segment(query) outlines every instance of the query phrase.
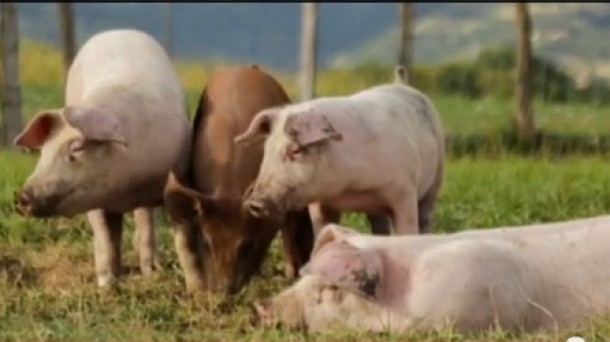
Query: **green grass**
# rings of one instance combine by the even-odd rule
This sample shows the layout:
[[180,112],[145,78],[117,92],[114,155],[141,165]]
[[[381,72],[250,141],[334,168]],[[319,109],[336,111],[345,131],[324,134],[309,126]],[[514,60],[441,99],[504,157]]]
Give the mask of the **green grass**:
[[[166,341],[205,340],[336,340],[344,339],[389,340],[415,339],[420,340],[561,340],[571,334],[585,335],[588,341],[610,337],[610,322],[603,320],[582,331],[562,332],[558,335],[540,336],[513,335],[496,332],[475,336],[452,335],[448,332],[411,334],[396,336],[384,334],[355,335],[348,332],[336,334],[307,335],[279,330],[263,330],[251,325],[249,304],[255,299],[272,295],[289,284],[281,274],[280,254],[276,238],[260,276],[255,278],[244,291],[228,302],[212,295],[187,295],[172,241],[172,235],[162,211],[158,212],[162,270],[150,279],[144,279],[134,271],[125,275],[118,287],[100,291],[95,284],[91,243],[92,233],[81,216],[71,220],[38,220],[21,218],[12,212],[12,193],[25,179],[35,163],[35,156],[2,150],[0,156],[0,306],[0,340],[162,340]],[[471,227],[483,228],[494,226],[544,222],[604,214],[610,206],[610,175],[605,157],[569,157],[555,160],[504,155],[494,159],[448,158],[446,178],[438,204],[434,225],[435,231],[449,232]],[[130,242],[132,221],[128,220],[129,228],[125,230],[124,261],[131,269],[136,267],[137,259]],[[360,215],[351,214],[344,217],[344,224],[366,230]]]
[[[460,336],[448,332],[399,335],[375,334],[356,335],[348,332],[308,336],[297,333],[274,330],[262,330],[250,324],[250,302],[274,294],[288,285],[281,272],[281,253],[276,239],[261,273],[240,294],[228,301],[212,295],[190,295],[186,293],[182,274],[173,245],[172,234],[162,211],[158,211],[161,261],[162,269],[152,278],[144,279],[135,271],[128,272],[117,287],[101,291],[95,284],[92,249],[92,233],[83,217],[67,220],[38,220],[19,217],[12,210],[12,194],[23,182],[34,166],[36,156],[0,149],[0,340],[15,341],[50,340],[162,340],[166,341],[219,340],[333,340],[436,341],[501,340],[560,341],[573,334],[584,336],[589,341],[610,339],[610,320],[601,319],[582,330],[544,336],[521,336],[496,332],[475,336]],[[449,232],[471,227],[481,228],[551,221],[605,214],[610,205],[610,173],[604,156],[532,157],[521,157],[500,152],[481,159],[448,157],[446,174],[433,226],[436,231]],[[475,101],[433,93],[432,98],[441,114],[447,133],[457,135],[496,135],[505,129],[513,109],[511,101],[491,98]],[[55,51],[27,43],[21,62],[24,119],[30,118],[37,110],[62,106],[60,55]],[[559,105],[536,102],[536,121],[542,128],[559,134],[610,135],[610,108],[576,104]],[[199,93],[214,67],[204,67],[193,62],[178,64],[178,73],[187,91],[190,113],[194,111]],[[345,94],[361,89],[366,82],[349,73],[322,72],[318,84],[319,96]],[[123,247],[125,264],[132,270],[137,266],[137,259],[131,244],[133,222],[129,217]],[[295,99],[296,89],[294,77],[271,72]],[[349,214],[344,217],[344,224],[367,231],[361,215]]]
[[[61,52],[45,44],[25,39],[22,43],[20,57],[20,77],[22,88],[23,117],[29,118],[41,109],[62,106],[63,94],[62,84],[63,72]],[[490,97],[475,101],[458,96],[442,94],[430,94],[442,117],[444,126],[448,135],[461,136],[481,135],[496,136],[500,132],[505,131],[515,110],[513,99]],[[556,134],[579,134],[593,137],[597,136],[610,135],[610,106],[599,106],[574,102],[565,104],[547,103],[536,101],[534,107],[536,124],[544,131]],[[317,76],[316,91],[317,96],[332,96],[349,94],[381,82],[366,73],[345,69],[319,71]],[[186,91],[190,116],[194,112],[200,92],[213,72],[225,66],[221,63],[202,63],[198,61],[181,60],[175,62],[176,71]],[[296,76],[264,68],[281,83],[293,100],[298,99]],[[387,82],[391,82],[391,75],[387,75]]]
[[[444,127],[448,135],[455,135],[464,136],[479,135],[494,136],[508,127],[511,116],[514,111],[514,105],[510,100],[490,97],[477,101],[457,96],[438,94],[430,94],[442,118]],[[564,104],[536,102],[534,107],[537,125],[545,131],[561,134],[580,134],[593,137],[606,135],[610,135],[610,106],[595,106],[590,104],[572,103]],[[38,85],[22,87],[23,101],[23,115],[26,120],[31,117],[39,110],[45,108],[53,108],[62,106],[63,98],[63,90],[57,86]],[[193,115],[196,108],[201,89],[195,89],[187,88],[186,93],[189,106],[189,115]],[[325,93],[320,93],[319,96],[334,95],[339,91],[332,91]],[[345,94],[353,90],[345,88]],[[293,99],[298,98],[291,94]]]

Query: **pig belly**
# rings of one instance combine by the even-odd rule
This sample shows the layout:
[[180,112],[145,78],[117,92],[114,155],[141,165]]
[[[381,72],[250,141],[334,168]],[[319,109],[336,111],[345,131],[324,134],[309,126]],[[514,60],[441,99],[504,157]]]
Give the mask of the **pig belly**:
[[325,207],[328,207],[338,211],[359,211],[371,214],[387,214],[391,213],[391,209],[386,200],[381,197],[377,191],[347,191],[338,196],[323,200],[322,203]]

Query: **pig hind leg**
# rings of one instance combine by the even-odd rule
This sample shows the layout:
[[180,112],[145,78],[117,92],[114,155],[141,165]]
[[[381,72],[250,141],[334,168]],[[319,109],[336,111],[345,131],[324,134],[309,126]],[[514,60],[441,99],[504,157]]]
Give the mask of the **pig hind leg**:
[[439,170],[433,184],[430,188],[425,194],[418,202],[418,210],[419,228],[419,232],[423,234],[429,233],[436,204],[440,190],[442,179],[443,174],[441,168]]
[[94,234],[94,254],[96,274],[99,286],[106,286],[119,277],[121,269],[121,249],[123,213],[112,213],[98,209],[87,212],[88,219]]
[[399,235],[412,234],[417,234],[419,230],[418,219],[418,202],[415,190],[408,190],[403,197],[398,200],[396,200],[391,204],[394,233]]
[[133,244],[134,242],[134,249],[139,253],[139,263],[142,274],[146,276],[151,274],[154,270],[158,268],[158,262],[156,246],[156,241],[154,217],[154,209],[143,207],[134,210],[135,230]]
[[371,226],[371,229],[374,235],[391,235],[392,231],[391,223],[387,215],[367,214],[367,218]]
[[330,208],[324,205],[319,202],[309,204],[309,211],[314,230],[316,237],[319,232],[325,225],[330,223],[334,223],[338,224],[341,218],[341,212]]
[[306,207],[304,210],[288,212],[285,224],[282,229],[283,250],[285,263],[284,266],[285,272],[285,276],[290,279],[294,278],[298,275],[298,271],[309,259],[313,247],[314,239],[314,234],[312,220]]

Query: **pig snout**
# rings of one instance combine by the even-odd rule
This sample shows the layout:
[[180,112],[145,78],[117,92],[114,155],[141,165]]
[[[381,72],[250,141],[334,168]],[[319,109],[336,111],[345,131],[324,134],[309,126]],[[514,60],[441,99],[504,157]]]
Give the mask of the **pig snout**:
[[25,187],[20,190],[14,192],[13,205],[14,203],[14,209],[17,214],[24,216],[31,216],[41,218],[47,218],[57,214],[56,210],[59,204],[64,197],[58,194],[43,195],[38,193],[31,187]]
[[258,218],[262,218],[269,217],[271,214],[267,201],[260,199],[254,198],[250,198],[245,201],[245,207],[254,217]]
[[31,215],[32,211],[32,207],[33,199],[32,192],[27,190],[19,190],[14,192],[14,197],[13,202],[15,211],[20,215],[25,216]]
[[272,303],[271,299],[265,299],[258,301],[254,302],[251,307],[252,311],[251,320],[252,324],[264,327],[268,327],[272,326],[279,325],[279,322],[274,322],[274,319],[272,309]]
[[271,298],[267,298],[259,301],[255,301],[251,306],[252,310],[251,323],[255,326],[274,329],[282,329],[294,331],[308,332],[309,327],[298,304],[291,302],[276,302]]
[[249,212],[253,216],[257,218],[268,218],[275,215],[275,214],[279,214],[279,209],[273,202],[268,199],[264,197],[259,195],[259,187],[255,185],[251,185],[246,191],[244,195],[243,205],[245,210]]

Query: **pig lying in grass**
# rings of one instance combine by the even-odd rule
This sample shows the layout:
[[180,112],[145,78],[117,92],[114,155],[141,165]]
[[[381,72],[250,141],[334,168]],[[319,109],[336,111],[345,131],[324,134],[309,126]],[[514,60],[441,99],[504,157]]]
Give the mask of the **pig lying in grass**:
[[121,263],[121,244],[124,212],[133,211],[136,225],[135,244],[139,248],[141,272],[150,274],[156,265],[153,208],[163,204],[163,191],[168,172],[173,171],[180,175],[184,174],[190,143],[190,130],[183,91],[170,60],[162,47],[150,35],[134,30],[110,30],[95,35],[84,44],[75,58],[68,73],[64,108],[42,110],[33,117],[15,140],[15,145],[24,149],[41,152],[36,167],[23,186],[15,195],[15,206],[18,213],[35,217],[69,217],[86,212],[94,234],[95,264],[98,284],[103,287],[119,275]]
[[[329,97],[263,110],[252,121],[248,129],[234,140],[238,143],[245,143],[266,136],[264,155],[259,174],[245,202],[246,207],[256,216],[266,216],[292,209],[298,209],[310,205],[314,225],[319,230],[325,223],[338,221],[337,211],[359,211],[383,217],[391,216],[395,234],[411,234],[427,231],[443,177],[444,148],[444,134],[437,110],[427,96],[406,84],[403,68],[399,67],[395,71],[395,83],[374,87],[346,97]],[[379,228],[372,221],[374,233],[387,234],[384,221]]]
[[319,331],[345,327],[358,330],[400,332],[454,328],[457,332],[480,332],[498,327],[505,330],[529,332],[568,329],[586,322],[589,317],[610,313],[610,219],[610,215],[591,218],[544,224],[464,231],[459,233],[394,237],[363,235],[354,230],[333,224],[325,226],[316,240],[310,262],[303,267],[299,281],[275,297],[255,304],[258,317],[264,325],[282,323],[290,327]]

